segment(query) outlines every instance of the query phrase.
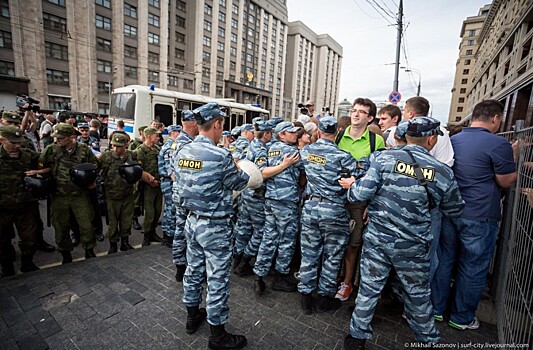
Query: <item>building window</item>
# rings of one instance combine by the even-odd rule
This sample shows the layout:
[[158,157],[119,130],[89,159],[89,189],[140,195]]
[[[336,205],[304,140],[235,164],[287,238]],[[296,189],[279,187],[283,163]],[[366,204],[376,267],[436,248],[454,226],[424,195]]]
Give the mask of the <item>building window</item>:
[[124,69],[125,76],[129,78],[136,79],[137,77],[137,68],[132,66],[125,66]]
[[236,43],[237,41],[237,34],[233,33],[232,32],[230,38],[231,42],[232,42]]
[[211,54],[209,52],[205,52],[204,50],[203,55],[203,62],[205,62],[209,63],[210,61]]
[[469,74],[469,69],[464,69],[463,71],[463,75],[465,75]]
[[0,62],[0,75],[15,76],[14,62],[1,61]]
[[457,107],[457,112],[462,112],[463,111],[463,107]]
[[175,48],[175,58],[180,59],[184,59],[185,57],[185,51],[181,49]]
[[127,3],[124,3],[124,15],[133,18],[137,18],[137,8]]
[[97,82],[98,94],[108,94],[109,92],[109,83],[107,82],[99,81]]
[[462,117],[458,116],[455,118],[455,120],[456,122],[461,121]]
[[49,42],[45,42],[45,47],[46,57],[55,59],[64,60],[68,60],[68,47],[66,46],[53,43]]
[[216,79],[220,81],[223,80],[224,74],[223,72],[219,71],[217,71],[216,74]]
[[155,45],[159,45],[159,35],[158,35],[154,33],[149,32],[148,35],[148,43],[151,44]]
[[465,102],[465,98],[464,97],[460,97],[458,100],[459,103],[464,103]]
[[160,20],[159,16],[155,15],[156,14],[149,13],[148,16],[148,24],[153,26],[158,27],[160,26]]
[[230,61],[230,68],[231,70],[235,70],[236,68],[236,62],[232,61]]
[[148,62],[151,63],[155,64],[159,64],[159,54],[157,53],[152,52],[148,52]]
[[223,12],[219,12],[219,16],[218,17],[219,21],[224,22],[226,22],[226,16]]
[[148,80],[154,82],[159,82],[159,72],[150,70],[148,72]]
[[188,79],[184,79],[183,83],[183,87],[184,89],[188,89],[192,90],[193,88],[193,80]]
[[48,108],[50,109],[54,109],[59,110],[64,109],[71,103],[71,99],[69,98],[52,96],[48,96]]
[[204,13],[208,15],[211,15],[212,13],[212,7],[210,5],[206,4],[204,6]]
[[[48,29],[56,31],[66,32],[66,19],[53,15],[47,13],[43,13],[43,25],[45,29]],[[4,12],[3,9],[2,7],[2,12]],[[4,3],[3,1],[2,4]]]
[[210,22],[206,20],[204,20],[204,24],[203,26],[204,30],[211,32],[211,22]]
[[218,42],[217,45],[217,50],[220,51],[224,51],[224,43],[220,42]]
[[232,18],[231,23],[231,27],[235,29],[239,28],[238,27],[238,25],[237,20]]
[[474,44],[474,40],[468,40],[467,42],[467,46],[473,46]]
[[109,113],[109,104],[107,103],[98,103],[98,113],[102,115],[108,115]]
[[57,5],[61,6],[65,6],[65,0],[47,0],[47,2]]
[[60,85],[65,86],[69,86],[69,73],[67,72],[49,69],[46,70],[47,76],[47,80],[49,84]]
[[12,49],[12,37],[10,32],[0,31],[0,48]]
[[216,95],[218,96],[222,96],[223,94],[223,87],[221,86],[216,86]]
[[[160,8],[160,1],[158,0],[148,0],[148,4],[151,6],[155,7],[156,8]],[[177,1],[180,2],[182,1]]]
[[178,85],[178,77],[176,76],[170,76],[169,74],[167,81],[168,85],[171,86],[177,87]]
[[132,46],[125,45],[124,49],[124,53],[125,57],[133,58],[137,58],[137,48]]
[[176,4],[176,8],[181,11],[186,12],[186,3],[184,1],[178,0],[177,0]]
[[176,25],[180,27],[185,27],[185,18],[184,18],[180,16],[176,16]]
[[111,73],[112,70],[111,65],[112,65],[110,61],[98,60],[97,61],[97,71],[107,73]]
[[253,63],[253,56],[250,54],[246,54],[246,61],[251,63],[252,61]]
[[96,15],[96,26],[97,28],[101,28],[107,30],[111,30],[111,19],[107,17],[99,15]]
[[211,47],[211,38],[210,38],[206,36],[204,36],[203,39],[203,45],[208,46],[206,47]]
[[96,0],[96,4],[102,6],[106,8],[111,8],[111,1],[109,0]]
[[232,13],[238,15],[238,6],[236,4],[232,4]]
[[202,69],[202,76],[208,78],[210,77],[210,68],[204,67]]
[[232,56],[236,56],[236,48],[232,47],[230,47],[230,55]]
[[471,60],[469,59],[465,59],[464,64],[465,65],[470,65],[471,64]]
[[202,83],[201,90],[202,93],[209,93],[210,88],[210,84],[208,83]]
[[469,35],[467,36],[472,37],[476,35],[476,30],[469,30]]
[[109,40],[97,37],[97,49],[103,51],[107,52],[111,52],[111,41]]
[[472,55],[473,51],[474,50],[469,49],[465,51],[467,52],[464,54],[468,55]]
[[4,17],[8,18],[10,17],[9,6],[9,2],[6,0],[2,0],[0,3],[1,16]]
[[222,57],[217,57],[217,66],[220,67],[224,67],[224,58]]
[[225,36],[225,29],[220,27],[218,29],[218,34],[219,36],[224,38]]
[[468,79],[462,79],[461,82],[461,84],[467,84]]
[[247,47],[249,50],[253,50],[254,49],[254,45],[251,41],[247,41]]
[[177,32],[175,32],[176,42],[181,43],[185,43],[185,35],[181,33]]
[[460,91],[461,95],[462,94],[466,93],[466,88],[461,88]]
[[132,38],[136,38],[137,36],[137,29],[136,27],[125,24],[124,27],[124,36],[126,36]]
[[219,0],[219,5],[225,7],[226,7],[226,0]]

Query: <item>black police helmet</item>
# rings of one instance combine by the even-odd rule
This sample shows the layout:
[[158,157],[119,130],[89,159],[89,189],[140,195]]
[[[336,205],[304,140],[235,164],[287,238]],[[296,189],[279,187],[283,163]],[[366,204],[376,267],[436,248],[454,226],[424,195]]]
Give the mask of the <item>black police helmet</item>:
[[118,170],[119,174],[127,183],[132,185],[139,181],[141,179],[143,171],[139,163],[133,163],[129,164],[127,163],[121,166],[120,166]]
[[97,174],[97,170],[94,164],[90,163],[84,163],[77,165],[73,166],[70,170],[71,181],[79,187],[83,188],[87,188],[96,181]]
[[24,178],[25,190],[30,193],[31,199],[39,199],[44,198],[49,195],[52,191],[54,187],[54,180],[50,177],[43,177],[39,175],[34,176],[28,176]]

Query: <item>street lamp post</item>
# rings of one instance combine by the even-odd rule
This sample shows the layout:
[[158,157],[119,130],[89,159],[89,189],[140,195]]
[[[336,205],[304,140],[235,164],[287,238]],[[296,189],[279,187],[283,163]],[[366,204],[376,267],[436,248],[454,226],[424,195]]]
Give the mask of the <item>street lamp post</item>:
[[420,96],[421,88],[421,75],[420,71],[411,67],[411,68],[404,67],[404,71],[407,72],[413,72],[417,74],[418,75],[418,79],[417,94],[416,96]]

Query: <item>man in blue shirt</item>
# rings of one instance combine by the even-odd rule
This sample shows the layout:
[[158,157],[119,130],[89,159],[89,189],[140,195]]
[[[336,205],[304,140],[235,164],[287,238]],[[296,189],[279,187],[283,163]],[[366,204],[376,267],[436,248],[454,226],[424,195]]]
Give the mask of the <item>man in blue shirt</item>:
[[452,301],[449,326],[461,330],[476,329],[480,326],[475,314],[481,295],[486,283],[486,275],[494,252],[501,212],[500,201],[501,189],[509,188],[516,180],[517,176],[512,145],[504,138],[494,135],[500,128],[503,112],[503,105],[495,100],[486,100],[477,104],[473,110],[471,127],[463,129],[461,133],[454,135],[451,140],[455,154],[453,170],[466,206],[463,215],[457,218],[443,218],[440,245],[438,249],[439,263],[432,285],[432,299],[436,320],[442,321],[442,316],[447,307],[450,293],[450,282],[452,270],[457,262],[459,267],[455,281],[455,296]]

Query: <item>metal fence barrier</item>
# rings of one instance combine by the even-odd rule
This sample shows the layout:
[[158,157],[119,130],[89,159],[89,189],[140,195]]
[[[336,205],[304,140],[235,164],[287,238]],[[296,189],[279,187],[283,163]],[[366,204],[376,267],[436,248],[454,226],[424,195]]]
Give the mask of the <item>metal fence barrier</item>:
[[497,257],[494,268],[493,283],[497,287],[494,291],[496,303],[496,314],[499,340],[501,344],[528,344],[529,348],[533,348],[533,219],[533,127],[514,132],[508,132],[499,134],[511,141],[518,140],[518,155],[517,164],[518,178],[515,186],[509,192],[504,205],[504,217],[502,224]]

